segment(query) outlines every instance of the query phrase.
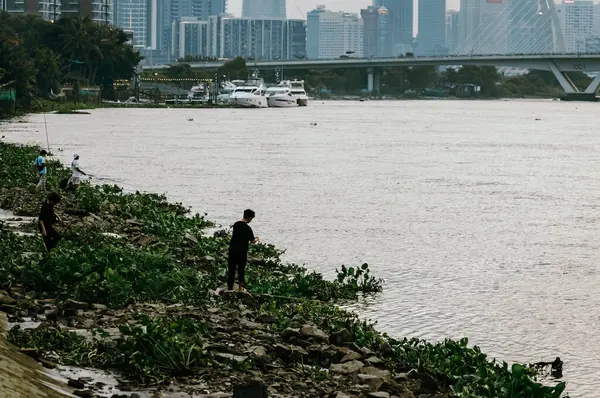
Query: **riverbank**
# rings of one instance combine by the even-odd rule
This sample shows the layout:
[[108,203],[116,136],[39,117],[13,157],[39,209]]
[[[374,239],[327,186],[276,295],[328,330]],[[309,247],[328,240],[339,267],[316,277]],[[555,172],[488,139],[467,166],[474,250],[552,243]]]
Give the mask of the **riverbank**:
[[[42,358],[55,351],[51,359],[66,364],[115,370],[136,383],[152,383],[155,389],[168,390],[168,381],[198,393],[231,392],[236,384],[246,385],[259,377],[269,388],[271,396],[367,396],[380,389],[378,396],[449,396],[453,390],[463,396],[524,396],[527,387],[542,397],[558,396],[564,387],[544,389],[526,376],[533,373],[520,366],[493,365],[477,348],[468,348],[466,340],[432,345],[422,341],[389,339],[352,314],[338,309],[335,305],[363,294],[377,294],[382,285],[362,267],[344,270],[333,283],[298,266],[282,264],[277,249],[263,244],[253,250],[248,279],[254,297],[237,296],[217,297],[210,294],[224,279],[228,235],[221,231],[210,233],[213,224],[199,216],[190,216],[182,205],[167,203],[164,197],[150,194],[123,195],[117,188],[84,185],[74,196],[66,198],[60,209],[64,214],[67,239],[41,264],[41,242],[36,235],[16,235],[14,229],[3,227],[0,251],[1,257],[11,259],[0,271],[9,304],[2,305],[15,322],[26,315],[42,323],[36,329],[11,331],[10,340]],[[36,213],[40,199],[34,192],[35,177],[24,173],[38,149],[2,144],[1,204],[23,216]],[[60,178],[69,173],[57,163],[51,163],[50,183],[56,186]],[[19,226],[19,232],[35,233],[34,225]]]

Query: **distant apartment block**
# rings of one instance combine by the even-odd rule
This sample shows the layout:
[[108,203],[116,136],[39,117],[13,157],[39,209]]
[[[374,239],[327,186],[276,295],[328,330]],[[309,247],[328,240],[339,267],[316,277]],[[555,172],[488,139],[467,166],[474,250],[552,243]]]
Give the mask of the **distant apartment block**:
[[111,0],[4,0],[3,8],[10,13],[24,13],[38,15],[44,20],[53,21],[57,20],[62,17],[73,16],[90,17],[93,21],[101,23],[112,23],[112,4]]
[[596,4],[590,0],[569,0],[557,5],[560,20],[564,35],[566,51],[570,53],[577,53],[594,52],[597,48],[595,39],[600,37],[600,5]]
[[173,23],[173,54],[180,58],[187,56],[200,56],[224,58],[234,58],[240,56],[248,59],[265,60],[304,58],[306,49],[306,25],[304,21],[291,19],[237,18],[228,14],[224,14],[217,16],[210,16],[207,21],[190,18],[183,18]]
[[320,6],[307,14],[306,52],[309,59],[331,59],[348,56],[357,57],[363,57],[363,21],[357,14],[341,12],[334,12],[327,10],[324,6]]
[[286,18],[286,0],[243,0],[242,15],[243,18]]

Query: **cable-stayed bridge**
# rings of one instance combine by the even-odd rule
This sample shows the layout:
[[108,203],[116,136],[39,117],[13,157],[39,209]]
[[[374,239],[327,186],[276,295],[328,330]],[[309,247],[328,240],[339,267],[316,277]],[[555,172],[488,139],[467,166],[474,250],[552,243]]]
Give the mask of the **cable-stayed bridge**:
[[[374,92],[378,92],[379,84],[379,73],[381,69],[399,67],[424,66],[463,66],[467,65],[505,67],[509,67],[536,70],[543,70],[552,72],[569,98],[593,98],[600,87],[600,73],[593,80],[587,88],[580,88],[575,86],[564,72],[579,72],[592,73],[600,71],[600,54],[553,54],[475,55],[468,55],[429,57],[379,58],[320,59],[316,60],[297,60],[249,61],[248,67],[263,71],[276,70],[283,76],[287,71],[298,70],[330,69],[343,68],[362,68],[368,70],[368,90]],[[217,70],[223,66],[224,62],[204,62],[190,63],[191,69],[202,70]],[[169,68],[171,65],[151,65],[142,67],[147,71],[157,71]]]

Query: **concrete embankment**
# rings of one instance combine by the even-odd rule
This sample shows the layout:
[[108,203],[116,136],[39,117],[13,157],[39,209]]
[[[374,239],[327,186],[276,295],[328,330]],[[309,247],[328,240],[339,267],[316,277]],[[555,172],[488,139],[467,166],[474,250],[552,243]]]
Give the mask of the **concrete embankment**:
[[6,341],[4,334],[6,329],[7,323],[5,314],[0,312],[0,397],[5,398],[56,398],[75,397],[66,391],[66,386],[62,386],[57,382],[45,374],[43,368],[33,359],[21,353],[13,346]]

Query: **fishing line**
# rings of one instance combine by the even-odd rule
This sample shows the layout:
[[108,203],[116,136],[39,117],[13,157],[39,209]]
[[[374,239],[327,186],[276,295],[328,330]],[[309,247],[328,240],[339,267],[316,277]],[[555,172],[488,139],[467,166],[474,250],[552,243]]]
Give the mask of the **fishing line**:
[[48,132],[47,123],[46,119],[46,115],[44,112],[44,119],[45,129],[47,144],[47,149],[49,153],[50,151],[49,139]]

